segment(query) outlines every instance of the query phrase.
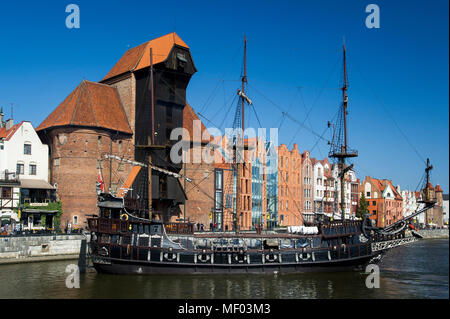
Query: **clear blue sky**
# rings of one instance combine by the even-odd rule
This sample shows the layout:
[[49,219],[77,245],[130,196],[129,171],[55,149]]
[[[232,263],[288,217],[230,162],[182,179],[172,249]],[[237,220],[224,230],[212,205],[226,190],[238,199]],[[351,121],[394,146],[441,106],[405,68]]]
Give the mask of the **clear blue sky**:
[[[449,31],[448,1],[263,1],[179,1],[169,5],[163,1],[74,1],[58,1],[0,2],[0,105],[4,106],[6,117],[10,116],[10,103],[14,103],[14,121],[29,120],[36,127],[83,79],[99,81],[128,48],[175,30],[190,47],[198,71],[189,84],[187,98],[191,105],[217,126],[230,127],[232,122],[231,102],[238,87],[242,61],[244,33],[248,38],[248,70],[249,92],[264,127],[279,127],[282,114],[268,99],[274,102],[302,123],[308,110],[312,109],[305,125],[321,135],[340,103],[341,51],[344,36],[347,49],[349,80],[349,144],[360,152],[355,162],[358,176],[362,178],[367,175],[379,178],[388,178],[403,188],[415,189],[424,169],[423,159],[429,157],[434,165],[432,183],[439,183],[447,193],[449,182]],[[313,148],[318,138],[304,127],[298,132],[298,125],[286,118],[281,127],[279,143],[297,143],[301,151]],[[66,5],[74,3],[80,6],[80,29],[69,29],[65,27]],[[365,27],[366,5],[376,3],[380,9],[380,29],[369,29]],[[325,141],[320,141],[312,151],[313,157],[322,158],[329,152]],[[255,114],[248,112],[246,126],[257,126]],[[330,138],[328,131],[323,137]],[[206,126],[214,125],[205,121]]]

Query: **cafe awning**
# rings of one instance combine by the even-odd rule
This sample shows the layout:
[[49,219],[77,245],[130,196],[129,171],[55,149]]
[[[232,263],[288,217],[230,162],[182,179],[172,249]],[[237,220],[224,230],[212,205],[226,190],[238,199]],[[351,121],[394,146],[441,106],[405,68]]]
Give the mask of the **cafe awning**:
[[56,189],[44,180],[38,179],[22,179],[20,180],[21,186],[19,187],[23,188],[32,189],[49,189],[51,190]]
[[34,209],[24,208],[22,211],[22,213],[33,214],[55,214],[59,212],[56,210],[51,210],[39,209]]

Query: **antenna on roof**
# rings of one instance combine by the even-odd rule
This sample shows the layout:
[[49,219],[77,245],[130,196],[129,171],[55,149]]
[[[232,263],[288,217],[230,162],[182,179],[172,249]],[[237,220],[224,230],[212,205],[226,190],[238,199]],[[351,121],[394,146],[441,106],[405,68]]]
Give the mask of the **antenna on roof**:
[[14,103],[10,103],[11,107],[11,119],[14,119],[13,112],[14,107]]

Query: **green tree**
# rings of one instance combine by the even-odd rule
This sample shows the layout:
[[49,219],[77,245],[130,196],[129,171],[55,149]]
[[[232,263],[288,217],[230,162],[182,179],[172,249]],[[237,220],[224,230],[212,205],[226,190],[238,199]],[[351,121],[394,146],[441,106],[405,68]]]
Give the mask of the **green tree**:
[[359,201],[358,208],[356,214],[357,217],[361,218],[366,214],[368,213],[368,203],[365,198],[365,196],[363,192],[361,192],[361,196]]

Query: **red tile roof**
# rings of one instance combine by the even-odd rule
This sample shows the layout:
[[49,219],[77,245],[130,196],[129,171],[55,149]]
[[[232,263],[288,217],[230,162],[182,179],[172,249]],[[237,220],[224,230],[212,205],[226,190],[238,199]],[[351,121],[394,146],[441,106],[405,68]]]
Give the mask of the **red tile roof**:
[[157,38],[133,48],[129,49],[125,53],[109,72],[102,80],[103,81],[116,76],[132,71],[136,71],[150,66],[150,48],[152,48],[153,64],[157,64],[165,61],[174,45],[178,45],[189,49],[186,43],[174,32]]
[[212,141],[213,139],[203,123],[199,118],[191,106],[187,103],[183,110],[183,128],[186,129],[189,134],[189,140],[187,136],[183,136],[183,139],[193,141],[194,135],[194,121],[200,121],[201,129],[201,142],[204,143],[208,143]]
[[19,123],[14,125],[8,130],[7,131],[5,127],[0,128],[0,139],[5,139],[6,141],[10,140],[10,139],[18,129],[21,125],[23,122],[23,121]]
[[402,197],[398,192],[396,188],[392,185],[392,181],[391,180],[381,179],[377,179],[369,177],[368,177],[374,187],[377,188],[378,192],[382,193],[386,188],[389,185],[393,192],[396,199],[402,199]]
[[441,189],[440,185],[436,185],[435,190],[437,192],[443,192],[442,187]]
[[126,115],[116,88],[103,84],[83,80],[80,84],[37,128],[36,132],[55,127],[64,126],[82,126],[103,128],[128,134],[132,134]]

